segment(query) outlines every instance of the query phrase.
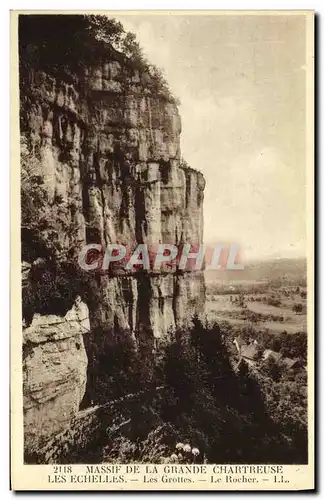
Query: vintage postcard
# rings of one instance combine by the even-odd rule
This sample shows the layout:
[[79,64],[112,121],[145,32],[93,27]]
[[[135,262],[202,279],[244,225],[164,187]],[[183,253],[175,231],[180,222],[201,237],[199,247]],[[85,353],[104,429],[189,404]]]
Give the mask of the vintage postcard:
[[120,11],[107,12],[11,11],[11,218],[11,483],[13,490],[314,490],[314,163],[314,12],[294,11]]

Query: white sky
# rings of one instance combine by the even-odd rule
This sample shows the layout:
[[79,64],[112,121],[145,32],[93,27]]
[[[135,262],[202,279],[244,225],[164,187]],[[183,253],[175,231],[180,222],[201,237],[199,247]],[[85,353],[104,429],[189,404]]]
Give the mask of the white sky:
[[134,32],[149,60],[163,69],[172,91],[181,101],[182,134],[181,139],[182,155],[191,166],[202,171],[207,181],[204,200],[205,243],[230,242],[240,244],[246,258],[296,257],[305,255],[305,186],[306,179],[305,150],[305,22],[304,16],[205,16],[167,15],[163,16],[133,15],[116,16],[127,30]]

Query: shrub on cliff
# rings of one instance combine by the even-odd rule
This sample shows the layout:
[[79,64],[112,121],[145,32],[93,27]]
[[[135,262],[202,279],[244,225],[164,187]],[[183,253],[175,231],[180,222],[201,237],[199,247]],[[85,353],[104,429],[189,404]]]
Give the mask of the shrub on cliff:
[[162,71],[147,60],[133,33],[125,31],[122,24],[114,18],[103,15],[25,15],[19,15],[19,38],[21,62],[22,66],[31,64],[34,69],[39,67],[44,71],[47,67],[51,72],[64,70],[68,73],[93,62],[93,57],[107,59],[112,56],[123,59],[125,64],[137,68],[145,77],[142,82],[145,87],[171,101],[177,101],[172,94]]
[[22,241],[22,259],[29,262],[33,261],[36,256],[47,256],[50,251],[45,242],[41,243],[38,235],[46,219],[50,220],[50,208],[47,204],[47,198],[43,183],[41,176],[40,162],[37,156],[30,153],[26,138],[22,136],[21,141],[21,159],[20,163],[21,167],[21,183],[20,187],[21,201],[21,217]]
[[118,51],[125,55],[133,65],[149,76],[147,83],[153,92],[164,95],[174,101],[174,97],[171,92],[168,84],[162,70],[148,61],[136,39],[135,34],[124,30],[122,23],[112,18],[100,15],[91,15],[85,17],[88,24],[87,31],[95,37],[99,41],[103,41],[113,46]]
[[23,317],[28,325],[32,321],[34,313],[45,314],[51,314],[63,316],[72,306],[76,296],[80,295],[90,308],[93,300],[95,300],[91,292],[92,286],[91,275],[72,263],[68,262],[60,263],[50,259],[44,261],[45,265],[33,266],[29,274],[29,278],[22,291],[22,301]]
[[107,16],[101,15],[90,15],[83,18],[86,26],[86,30],[90,35],[95,37],[98,41],[102,41],[112,45],[117,50],[121,52],[133,60],[144,65],[145,61],[142,50],[133,33],[125,31],[121,22]]
[[135,393],[145,389],[145,386],[142,379],[147,367],[147,362],[144,364],[135,348],[133,343],[129,337],[129,332],[119,332],[119,338],[117,342],[113,331],[108,329],[96,328],[86,336],[84,338],[88,359],[88,378],[86,394],[83,403],[84,408],[90,404],[103,404],[109,401],[120,398],[126,394]]

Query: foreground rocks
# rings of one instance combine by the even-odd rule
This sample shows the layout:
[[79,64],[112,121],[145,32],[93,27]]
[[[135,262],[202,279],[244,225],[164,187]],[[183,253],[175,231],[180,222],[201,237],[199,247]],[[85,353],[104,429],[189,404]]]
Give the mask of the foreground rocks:
[[87,368],[88,362],[83,340],[82,327],[75,322],[66,322],[63,317],[51,316],[42,316],[36,315],[31,326],[24,330],[23,359],[24,428],[26,449],[37,449],[44,439],[56,434],[66,428],[71,420],[77,413],[85,392],[87,376]]

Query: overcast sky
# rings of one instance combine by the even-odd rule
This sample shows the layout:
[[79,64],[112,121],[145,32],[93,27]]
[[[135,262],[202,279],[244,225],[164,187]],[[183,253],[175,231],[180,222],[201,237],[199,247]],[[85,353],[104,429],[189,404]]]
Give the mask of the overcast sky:
[[181,101],[182,132],[181,139],[182,155],[191,166],[202,171],[207,181],[204,201],[205,243],[231,242],[240,244],[246,258],[287,257],[303,256],[305,252],[305,56],[305,18],[301,16],[242,16],[130,15],[114,16],[122,22],[126,29],[135,33],[149,60],[163,69],[172,91]]

